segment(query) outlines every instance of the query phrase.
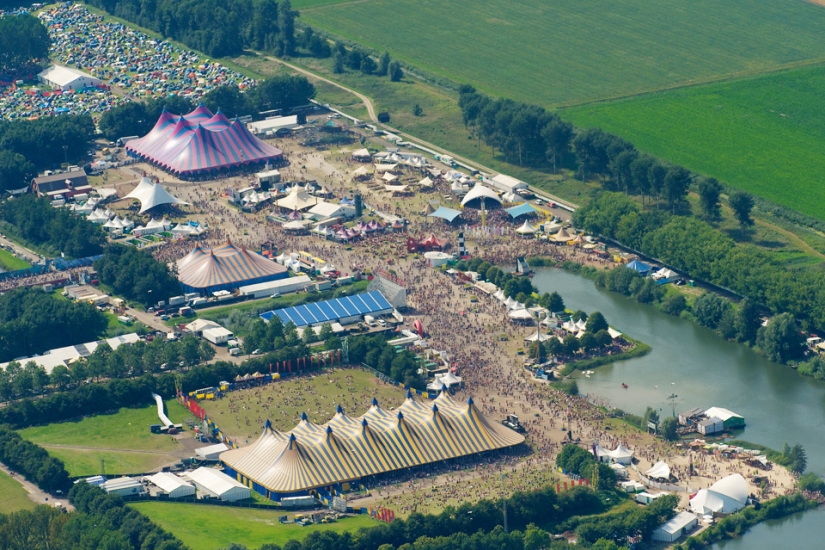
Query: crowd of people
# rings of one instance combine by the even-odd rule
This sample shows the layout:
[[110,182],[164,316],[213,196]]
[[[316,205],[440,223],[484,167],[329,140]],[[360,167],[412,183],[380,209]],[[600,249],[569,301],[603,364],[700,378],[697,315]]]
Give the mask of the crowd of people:
[[[182,95],[194,101],[217,86],[228,85],[244,88],[254,86],[254,81],[216,62],[202,59],[196,53],[176,47],[167,41],[156,40],[121,23],[105,21],[102,15],[93,14],[81,4],[60,3],[36,14],[47,28],[52,43],[50,52],[57,64],[75,68],[102,80],[104,84],[97,88],[65,92],[43,91],[40,86],[32,87],[27,80],[24,87],[11,83],[6,88],[0,87],[0,117],[7,119],[28,118],[66,113],[79,114],[100,114],[128,100],[172,95]],[[27,10],[15,10],[7,15],[23,13]],[[28,75],[33,80],[37,75]]]

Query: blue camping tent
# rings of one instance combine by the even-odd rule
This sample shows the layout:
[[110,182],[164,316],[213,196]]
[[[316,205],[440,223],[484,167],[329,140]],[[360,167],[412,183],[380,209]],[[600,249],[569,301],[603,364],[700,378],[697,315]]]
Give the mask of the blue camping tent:
[[526,202],[519,205],[504,210],[514,219],[522,215],[533,213],[537,212],[538,210],[528,203]]
[[633,260],[632,262],[628,263],[626,267],[635,271],[643,275],[647,275],[653,267],[639,260]]
[[442,206],[441,206],[427,217],[432,217],[441,218],[449,222],[451,222],[460,215],[460,211],[452,209]]

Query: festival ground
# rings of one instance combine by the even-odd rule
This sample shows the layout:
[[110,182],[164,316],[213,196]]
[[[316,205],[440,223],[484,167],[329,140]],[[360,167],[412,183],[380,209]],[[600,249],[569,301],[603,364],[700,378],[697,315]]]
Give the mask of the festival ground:
[[[107,177],[122,197],[134,187],[143,171],[159,177],[173,194],[191,203],[178,217],[207,223],[210,231],[199,240],[202,247],[231,241],[255,249],[268,240],[281,252],[308,251],[346,273],[358,266],[391,269],[406,282],[409,308],[405,315],[406,326],[419,318],[430,335],[430,347],[447,352],[466,384],[456,399],[473,396],[477,405],[497,422],[509,413],[517,413],[527,428],[531,455],[494,461],[483,460],[462,470],[439,471],[435,468],[422,477],[373,490],[368,498],[356,499],[355,506],[383,505],[402,515],[415,511],[437,511],[447,504],[501,496],[518,489],[530,489],[567,479],[555,472],[554,457],[564,443],[569,425],[573,437],[588,445],[597,438],[603,447],[614,448],[620,441],[635,451],[641,472],[660,459],[666,460],[682,484],[696,491],[733,472],[749,473],[740,462],[693,452],[693,462],[701,477],[687,477],[691,451],[662,442],[605,416],[604,409],[610,405],[592,396],[572,397],[527,377],[516,351],[535,329],[513,326],[498,301],[466,291],[420,257],[406,254],[405,233],[388,233],[346,246],[311,236],[288,236],[278,224],[266,221],[267,211],[246,215],[228,204],[222,193],[227,187],[242,188],[252,181],[245,177],[198,183],[179,182],[147,165],[135,164]],[[339,401],[349,413],[362,415],[375,392],[385,406],[392,406],[393,396],[403,397],[393,388],[363,384],[361,371],[339,371],[230,396],[230,401],[212,405],[220,427],[251,442],[267,417],[279,428],[293,428],[300,412],[307,412],[313,421],[327,421]],[[281,171],[284,181],[316,180],[337,197],[357,189],[371,209],[409,219],[408,233],[420,237],[430,233],[449,239],[456,248],[458,227],[420,215],[426,203],[433,200],[458,209],[458,204],[443,183],[428,193],[413,185],[411,197],[395,198],[380,185],[352,182],[352,172],[361,165],[348,160],[353,148],[318,151],[300,146],[294,137],[270,142],[284,151],[291,164]],[[481,240],[468,238],[468,251],[502,267],[511,267],[517,256],[542,256],[571,260],[599,267],[613,267],[613,263],[570,248],[535,239],[523,239],[512,233],[516,225],[499,211],[489,216],[488,225],[506,228],[500,236],[492,232]],[[771,495],[788,492],[795,482],[785,469],[775,465],[768,475]],[[158,258],[169,262],[183,256],[194,244],[190,241],[163,244],[155,251]],[[406,173],[398,183],[409,184],[422,179],[420,174]],[[478,224],[478,211],[462,211],[469,224]],[[687,504],[687,493],[681,493],[683,506]],[[754,494],[760,494],[760,487],[749,487]],[[130,206],[124,201],[117,205],[124,210]],[[275,399],[285,398],[285,407]],[[564,297],[564,288],[555,289]]]

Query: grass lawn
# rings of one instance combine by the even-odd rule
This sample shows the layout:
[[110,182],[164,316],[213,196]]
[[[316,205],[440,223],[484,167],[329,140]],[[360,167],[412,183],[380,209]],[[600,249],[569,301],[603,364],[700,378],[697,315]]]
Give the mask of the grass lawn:
[[825,88],[825,67],[817,66],[745,79],[659,93],[637,98],[585,106],[563,111],[561,115],[581,127],[601,127],[631,141],[640,149],[687,167],[700,173],[711,175],[731,185],[812,216],[825,220],[825,189],[821,183],[825,177],[825,158],[819,153],[825,146],[825,113],[820,107]]
[[35,503],[28,498],[28,494],[24,488],[15,480],[3,472],[0,472],[0,492],[3,496],[0,499],[0,513],[5,514],[9,514],[23,509],[30,510],[35,507]]
[[115,314],[105,311],[104,314],[106,317],[108,322],[104,337],[109,338],[120,335],[138,332],[142,328],[146,328],[143,324],[138,322],[134,322],[130,325],[127,325],[120,322]]
[[367,2],[332,2],[328,0],[297,0],[293,6],[302,10],[301,21],[382,52],[387,49],[393,57],[454,82],[466,82],[493,94],[546,105],[559,105],[629,94],[736,73],[755,71],[825,56],[825,43],[821,39],[821,28],[825,20],[825,9],[799,0],[698,0],[688,3],[678,0],[626,0],[563,2],[481,0],[460,5],[438,0],[374,0]]
[[345,518],[335,523],[315,525],[303,527],[295,524],[280,524],[277,518],[285,513],[277,509],[272,511],[203,505],[155,502],[129,504],[163,528],[173,534],[191,548],[202,550],[215,550],[226,547],[233,542],[245,545],[250,548],[257,548],[266,543],[271,543],[282,546],[290,539],[301,540],[314,531],[331,531],[336,532],[353,531],[359,528],[375,526],[377,522],[366,515]]
[[14,271],[24,269],[31,267],[30,263],[17,257],[9,251],[0,248],[0,268],[6,271]]
[[69,475],[73,477],[99,475],[104,471],[108,475],[118,474],[122,475],[146,473],[178,460],[174,455],[155,452],[142,453],[138,452],[123,452],[103,450],[86,450],[51,447],[45,447],[49,454],[63,461]]
[[386,409],[400,405],[406,397],[404,391],[400,388],[382,383],[369,372],[358,369],[330,369],[322,374],[279,381],[259,388],[228,393],[224,399],[213,401],[202,401],[201,405],[224,433],[251,441],[261,433],[261,428],[266,419],[270,419],[275,429],[290,430],[300,421],[300,414],[305,411],[312,422],[320,424],[327,422],[335,413],[337,405],[341,404],[347,414],[360,417],[369,407],[374,396],[378,398],[380,406]]
[[[76,421],[63,422],[27,428],[18,432],[22,437],[37,444],[66,445],[106,449],[148,451],[172,451],[178,449],[178,444],[171,441],[171,437],[149,433],[149,425],[158,423],[157,408],[153,405],[148,407],[132,409],[123,407],[117,413],[92,416]],[[167,414],[172,421],[178,423],[191,414],[174,399],[166,401]]]

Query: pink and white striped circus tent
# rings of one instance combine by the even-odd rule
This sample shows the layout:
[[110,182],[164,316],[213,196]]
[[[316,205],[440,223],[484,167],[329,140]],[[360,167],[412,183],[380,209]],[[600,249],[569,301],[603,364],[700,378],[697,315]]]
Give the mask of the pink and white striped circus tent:
[[282,151],[264,142],[250,133],[244,125],[237,120],[230,121],[219,111],[214,115],[202,104],[190,113],[182,116],[175,115],[164,110],[154,127],[146,136],[128,142],[125,147],[128,155],[148,161],[180,177],[200,176],[249,165],[280,161],[283,156]]

